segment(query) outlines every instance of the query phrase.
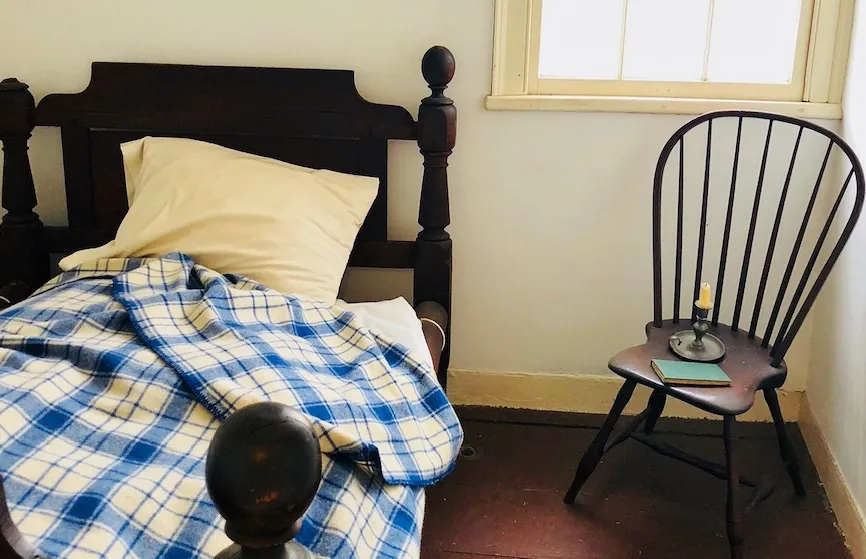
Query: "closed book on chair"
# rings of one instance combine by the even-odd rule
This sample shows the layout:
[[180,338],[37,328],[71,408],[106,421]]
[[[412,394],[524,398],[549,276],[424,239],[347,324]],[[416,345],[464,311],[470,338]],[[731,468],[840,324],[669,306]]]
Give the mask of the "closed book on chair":
[[732,383],[728,376],[718,365],[710,363],[701,363],[684,361],[653,359],[651,363],[652,368],[663,382],[670,385],[717,386],[728,386]]

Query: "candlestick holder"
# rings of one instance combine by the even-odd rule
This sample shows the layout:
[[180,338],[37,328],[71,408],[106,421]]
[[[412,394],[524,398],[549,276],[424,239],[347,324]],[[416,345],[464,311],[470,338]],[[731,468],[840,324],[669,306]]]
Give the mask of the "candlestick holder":
[[696,320],[693,324],[692,330],[683,330],[671,335],[669,339],[669,345],[676,354],[686,360],[701,362],[712,362],[721,359],[725,353],[725,345],[719,338],[712,334],[708,333],[709,327],[707,323],[707,318],[712,305],[707,308],[698,307],[696,300],[695,308],[696,312]]

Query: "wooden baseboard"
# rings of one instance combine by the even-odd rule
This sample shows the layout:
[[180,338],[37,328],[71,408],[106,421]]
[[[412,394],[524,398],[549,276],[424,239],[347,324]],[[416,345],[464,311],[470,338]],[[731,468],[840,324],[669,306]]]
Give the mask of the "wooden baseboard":
[[799,426],[811,457],[825,490],[836,517],[838,525],[845,537],[847,544],[855,559],[866,559],[866,516],[855,500],[842,472],[812,411],[806,396],[802,400],[799,421]]
[[[614,375],[591,375],[548,373],[525,373],[478,371],[453,369],[449,371],[448,395],[453,404],[604,414],[608,412],[622,383],[621,379]],[[802,392],[779,390],[779,399],[783,415],[789,421],[794,421],[799,417]],[[715,418],[719,417],[669,398],[665,410],[665,416],[688,418]],[[742,421],[769,422],[771,417],[763,398],[759,395],[753,408],[738,418]],[[643,410],[651,392],[640,385],[624,413],[633,415]]]

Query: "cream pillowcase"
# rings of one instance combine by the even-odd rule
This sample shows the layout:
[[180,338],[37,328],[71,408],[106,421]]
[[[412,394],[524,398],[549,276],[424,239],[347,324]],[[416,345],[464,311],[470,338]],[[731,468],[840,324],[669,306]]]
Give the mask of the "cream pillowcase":
[[357,234],[378,191],[378,179],[301,167],[195,140],[146,137],[121,145],[130,208],[119,228],[114,240],[103,246],[74,253],[60,261],[61,270],[67,270],[91,260],[109,257],[161,256],[176,251],[188,254],[198,263],[219,272],[244,275],[280,292],[299,295],[333,304]]

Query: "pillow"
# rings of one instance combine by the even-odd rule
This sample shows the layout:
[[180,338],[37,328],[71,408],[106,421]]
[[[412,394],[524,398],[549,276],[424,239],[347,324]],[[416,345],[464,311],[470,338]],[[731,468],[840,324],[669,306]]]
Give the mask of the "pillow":
[[101,247],[79,251],[61,260],[60,266],[64,271],[97,258],[160,256],[176,251],[190,255],[197,263],[222,273],[241,274],[281,292],[299,295],[333,304],[357,234],[378,192],[378,179],[321,170],[314,170],[189,139],[146,137],[121,145],[130,207],[118,230],[114,240]]

